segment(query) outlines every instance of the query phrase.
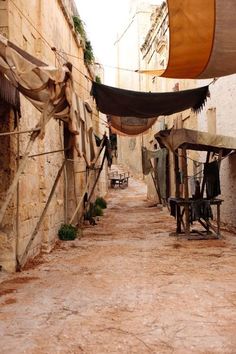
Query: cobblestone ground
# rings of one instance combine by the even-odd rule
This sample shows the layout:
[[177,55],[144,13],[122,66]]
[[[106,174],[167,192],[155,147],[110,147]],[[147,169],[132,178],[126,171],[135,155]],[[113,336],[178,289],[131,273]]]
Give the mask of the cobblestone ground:
[[130,186],[123,190],[117,188],[109,192],[108,208],[96,227],[86,227],[82,239],[64,243],[48,255],[43,255],[38,265],[19,273],[10,275],[0,274],[0,353],[5,354],[26,354],[86,353],[90,354],[115,353],[177,353],[181,354],[198,353],[236,353],[236,236],[225,232],[221,240],[213,240],[189,241],[169,236],[169,232],[174,230],[174,221],[166,211],[152,206],[145,200],[145,188],[142,182],[131,180]]

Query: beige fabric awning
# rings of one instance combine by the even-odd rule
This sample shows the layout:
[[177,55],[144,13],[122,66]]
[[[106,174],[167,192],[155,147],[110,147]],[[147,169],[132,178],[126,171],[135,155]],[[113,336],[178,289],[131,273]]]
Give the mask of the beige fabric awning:
[[41,128],[40,135],[43,138],[46,123],[53,117],[67,121],[70,132],[74,134],[78,134],[78,128],[76,122],[76,116],[78,112],[77,106],[75,106],[76,98],[73,87],[73,83],[71,69],[67,64],[60,68],[48,66],[10,42],[4,37],[0,35],[0,71],[11,83],[15,87],[42,113],[38,127]]
[[223,155],[229,154],[232,150],[236,150],[236,138],[228,136],[218,135],[208,133],[194,130],[186,129],[181,129],[163,130],[154,135],[156,140],[157,140],[161,147],[166,147],[174,151],[179,148],[187,147],[187,149],[201,151],[210,151],[218,153],[223,149]]

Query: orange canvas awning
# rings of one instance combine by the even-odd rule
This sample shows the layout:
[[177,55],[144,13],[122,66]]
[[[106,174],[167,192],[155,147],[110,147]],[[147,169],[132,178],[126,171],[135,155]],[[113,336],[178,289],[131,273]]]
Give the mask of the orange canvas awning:
[[169,49],[169,57],[168,64],[165,70],[141,70],[138,72],[170,78],[202,79],[225,76],[236,73],[236,23],[235,19],[236,13],[236,0],[190,0],[168,0],[170,40]]
[[111,115],[106,117],[108,117],[108,122],[113,133],[123,136],[135,136],[147,132],[157,120],[157,118],[142,119],[133,117],[125,117],[111,116]]

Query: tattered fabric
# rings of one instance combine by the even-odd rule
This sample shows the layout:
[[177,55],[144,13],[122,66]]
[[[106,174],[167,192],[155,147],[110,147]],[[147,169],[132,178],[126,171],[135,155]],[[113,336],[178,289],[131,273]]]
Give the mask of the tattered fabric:
[[169,150],[174,151],[180,148],[184,147],[188,149],[200,151],[211,151],[216,153],[220,153],[221,149],[223,156],[229,154],[232,150],[236,150],[236,138],[230,136],[218,135],[200,131],[183,128],[181,129],[177,129],[165,130],[159,131],[156,135],[155,133],[155,138],[158,142],[161,147],[167,147]]
[[93,82],[91,93],[95,99],[99,111],[108,115],[126,117],[127,120],[135,118],[152,118],[164,115],[170,115],[191,108],[195,111],[197,111],[202,108],[209,94],[208,85],[200,88],[182,91],[161,93],[140,92],[116,88]]
[[3,101],[7,103],[13,107],[18,111],[20,111],[20,102],[19,93],[17,89],[8,81],[0,71],[0,101]]
[[154,172],[154,167],[152,163],[151,164],[151,159],[157,159],[156,169],[155,173],[155,177],[157,178],[161,199],[162,198],[165,200],[167,196],[166,173],[166,167],[168,151],[166,148],[164,148],[157,150],[153,151],[149,150],[145,147],[142,147],[142,170],[144,175],[148,175],[149,173]]
[[42,113],[38,126],[40,129],[40,136],[44,137],[45,127],[50,118],[53,117],[64,120],[68,123],[68,127],[71,133],[78,134],[77,117],[77,108],[75,104],[75,92],[74,92],[72,75],[69,67],[65,65],[61,68],[50,67],[38,60],[9,41],[4,37],[0,35],[0,71],[10,82],[14,87],[18,90]]

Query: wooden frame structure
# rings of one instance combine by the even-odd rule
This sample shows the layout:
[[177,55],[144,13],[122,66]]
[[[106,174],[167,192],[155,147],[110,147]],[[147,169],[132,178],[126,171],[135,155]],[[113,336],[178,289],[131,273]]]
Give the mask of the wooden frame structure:
[[[175,184],[175,198],[170,198],[169,202],[171,207],[172,213],[176,218],[176,235],[184,234],[188,239],[201,238],[220,238],[220,207],[223,201],[224,200],[214,198],[212,199],[206,198],[204,194],[206,183],[205,177],[203,179],[200,194],[197,200],[189,197],[188,168],[188,159],[187,152],[188,150],[207,151],[206,159],[206,163],[209,163],[212,157],[218,161],[219,168],[220,166],[222,158],[236,150],[236,139],[234,138],[186,129],[175,129],[161,131],[155,135],[155,137],[161,147],[167,147],[173,154],[174,162]],[[191,214],[197,202],[207,205],[216,207],[216,227],[211,221],[209,216],[204,217],[200,217],[196,220],[203,228],[203,232],[192,227]],[[181,197],[180,188],[180,174],[179,157],[181,157],[183,162],[182,166],[183,182],[183,197]]]

